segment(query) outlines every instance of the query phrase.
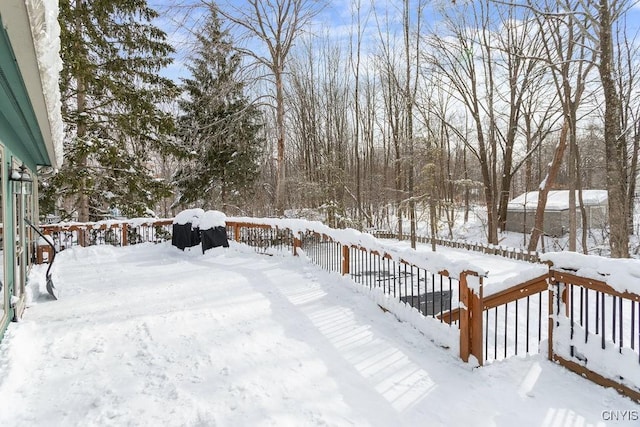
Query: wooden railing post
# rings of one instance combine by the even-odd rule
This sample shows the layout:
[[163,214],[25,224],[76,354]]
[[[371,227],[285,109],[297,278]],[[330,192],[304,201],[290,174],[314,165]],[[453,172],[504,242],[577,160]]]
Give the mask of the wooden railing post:
[[341,271],[342,275],[348,275],[350,272],[350,246],[343,243],[342,248],[342,262]]
[[298,251],[299,247],[301,250],[302,246],[302,242],[300,234],[299,233],[298,237],[294,237],[293,244],[293,254],[294,256],[298,256]]
[[122,240],[122,246],[127,246],[128,244],[128,225],[127,223],[123,223],[122,226],[122,237],[121,242]]
[[236,242],[240,242],[240,228],[239,224],[235,224],[234,227],[234,239]]
[[87,246],[86,245],[86,230],[82,228],[79,228],[77,232],[78,232],[78,244],[83,247]]
[[479,366],[482,366],[484,361],[483,352],[483,277],[478,278],[479,287],[474,292],[474,289],[470,289],[471,310],[470,309],[471,325],[471,353],[477,360]]
[[555,292],[557,291],[556,282],[554,277],[551,271],[549,273],[549,281],[550,285],[548,293],[548,339],[548,359],[553,362],[553,355],[554,351],[553,346],[553,335],[555,324]]
[[468,362],[471,355],[475,357],[479,366],[483,366],[483,324],[482,277],[479,278],[479,286],[477,290],[469,287],[468,282],[467,273],[463,272],[460,277],[460,357],[464,362]]
[[470,321],[469,310],[470,304],[469,299],[469,290],[468,288],[466,274],[462,273],[459,280],[460,292],[459,298],[460,304],[459,316],[460,330],[460,357],[464,362],[468,362],[471,349],[470,346]]

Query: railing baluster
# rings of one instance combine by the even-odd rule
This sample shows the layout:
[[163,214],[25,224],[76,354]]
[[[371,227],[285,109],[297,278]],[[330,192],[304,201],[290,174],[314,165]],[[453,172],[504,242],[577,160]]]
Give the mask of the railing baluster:
[[589,289],[585,290],[585,302],[584,300],[585,308],[585,323],[584,327],[585,331],[585,343],[589,342],[588,341],[589,329],[589,302],[588,304],[589,298]]
[[529,344],[530,324],[530,296],[526,296],[526,314],[527,312],[526,319],[526,341],[525,346],[526,352],[528,355],[529,351]]
[[631,348],[635,350],[635,302],[632,301],[631,304],[631,338],[630,336],[631,344]]
[[539,298],[538,305],[538,341],[539,343],[542,339],[542,293],[537,294]]
[[368,252],[368,280],[369,278],[368,283],[370,289],[372,288],[372,284],[374,269],[372,264],[372,260],[373,254],[370,252]]
[[[411,292],[411,299],[412,305],[411,303],[412,308],[415,308],[415,301],[414,282],[414,272],[413,274],[414,267],[412,264],[410,267],[410,272],[411,282],[410,286]],[[418,298],[418,308],[419,306],[419,296]]]
[[[450,276],[449,279],[449,313],[453,312],[452,311],[452,302],[453,298],[452,287],[452,280]],[[486,356],[486,350],[485,352],[485,358]]]
[[596,315],[595,324],[596,328],[595,333],[597,335],[599,334],[600,322],[600,292],[596,290]]
[[393,267],[394,272],[393,281],[393,295],[394,299],[396,297],[396,293],[397,281],[399,275],[398,271],[399,267],[398,268],[397,263],[394,259],[393,263],[394,269]]
[[391,293],[391,279],[392,281],[391,275],[391,271],[390,266],[391,262],[389,258],[387,258],[387,277],[388,281],[387,286],[388,288],[386,293],[390,295]]
[[[571,284],[569,285],[570,293],[569,299],[570,313],[570,339],[572,342],[574,335],[574,286],[575,285]],[[573,358],[574,354],[574,346],[572,343],[570,346],[570,354]]]
[[488,330],[489,324],[489,310],[484,310],[485,319],[484,323],[485,331],[485,350],[484,348],[485,361],[488,360],[488,346],[489,328]]
[[404,277],[403,276],[404,285],[404,293],[405,299],[407,298],[408,294],[407,268],[407,264],[405,263],[403,263]]
[[443,277],[442,279],[442,274],[438,275],[440,276],[440,312],[441,314],[443,310],[442,305],[442,283]]
[[[418,266],[417,271],[417,289],[418,307],[417,305],[418,312],[422,313],[422,301],[420,289],[420,270],[421,270]],[[441,323],[443,322],[442,316],[440,319]],[[426,290],[425,292],[425,299],[426,297]]]
[[616,318],[617,308],[616,304],[617,300],[616,296],[613,296],[612,299],[612,340],[615,345],[616,341]]
[[605,329],[605,296],[604,292],[602,292],[601,299],[601,305],[602,311],[601,322],[602,320],[601,329],[602,330],[601,337],[601,343],[602,349],[605,349],[606,345],[605,344],[605,334],[606,336]]
[[619,343],[620,353],[622,353],[622,348],[624,343],[623,332],[623,299],[619,297]]
[[504,303],[504,320],[505,318],[504,325],[504,358],[508,357],[507,356],[507,346],[508,348],[507,341],[507,335],[508,326],[507,328],[508,318],[508,303]]
[[515,338],[514,336],[515,342],[515,355],[519,354],[518,353],[518,301],[516,298],[515,303]]
[[583,326],[583,314],[584,310],[583,301],[583,294],[584,288],[582,287],[580,287],[580,325]]
[[[378,270],[376,287],[380,288],[381,280],[385,279],[384,278],[384,276],[382,274],[381,262],[381,258],[378,254],[376,257],[377,258]],[[382,286],[384,287],[384,282],[382,282]]]
[[[435,293],[435,274],[432,273],[431,275],[432,287],[432,295],[436,294]],[[432,298],[431,302],[432,308],[431,313],[432,311],[432,317],[435,313],[435,298]]]
[[494,359],[497,359],[497,355],[498,337],[498,307],[495,308],[494,319]]

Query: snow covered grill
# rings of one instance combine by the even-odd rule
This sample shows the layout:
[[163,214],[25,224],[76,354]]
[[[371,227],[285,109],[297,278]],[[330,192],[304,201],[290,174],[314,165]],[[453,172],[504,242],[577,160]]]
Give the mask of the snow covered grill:
[[200,208],[182,210],[173,220],[171,241],[172,245],[182,250],[200,245],[203,253],[210,249],[218,247],[229,247],[226,229],[226,215],[220,211],[214,210],[205,211]]

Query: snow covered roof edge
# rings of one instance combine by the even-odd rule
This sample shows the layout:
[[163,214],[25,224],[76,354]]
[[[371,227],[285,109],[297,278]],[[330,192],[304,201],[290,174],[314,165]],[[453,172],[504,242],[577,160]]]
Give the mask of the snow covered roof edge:
[[61,167],[63,160],[63,149],[64,129],[61,111],[61,97],[59,87],[59,76],[62,69],[62,60],[60,56],[60,27],[58,21],[58,0],[25,0],[29,16],[34,45],[36,51],[41,83],[51,132],[51,142],[53,150],[52,166]]
[[[526,208],[528,210],[535,210],[537,206],[539,191],[531,191],[533,192],[524,193],[513,199],[508,202],[508,209],[515,211],[522,211]],[[553,190],[548,193],[547,202],[545,208],[546,211],[560,211],[569,209],[569,190]],[[582,190],[582,195],[585,206],[593,206],[606,204],[608,196],[607,190],[591,189],[586,190]]]

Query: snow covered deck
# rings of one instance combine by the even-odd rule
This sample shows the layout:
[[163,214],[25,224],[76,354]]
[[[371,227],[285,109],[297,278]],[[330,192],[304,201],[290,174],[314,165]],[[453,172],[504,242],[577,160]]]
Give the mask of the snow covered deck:
[[[415,329],[384,312],[348,279],[322,271],[298,258],[256,255],[234,244],[227,250],[182,252],[166,244],[147,244],[118,248],[107,246],[73,249],[62,252],[56,262],[55,279],[61,299],[55,302],[34,295],[34,303],[20,323],[12,324],[0,346],[0,425],[156,425],[283,426],[333,425],[383,426],[418,425],[594,425],[603,423],[610,411],[639,410],[635,403],[555,365],[540,356],[512,359],[474,370],[459,360],[457,354],[434,345]],[[32,287],[44,289],[44,265],[31,274]]]

